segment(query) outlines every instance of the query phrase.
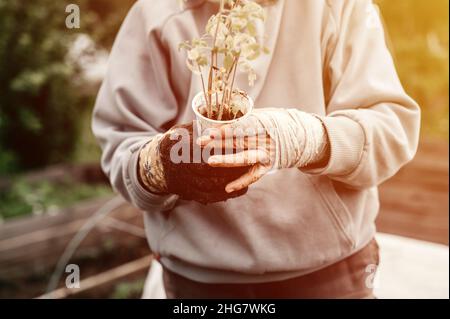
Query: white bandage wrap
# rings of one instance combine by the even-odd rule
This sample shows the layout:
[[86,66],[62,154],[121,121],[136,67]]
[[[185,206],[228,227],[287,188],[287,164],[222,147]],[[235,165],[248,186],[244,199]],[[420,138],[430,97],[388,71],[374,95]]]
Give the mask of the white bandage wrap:
[[[314,163],[322,158],[326,149],[328,141],[326,131],[320,119],[314,115],[300,111],[296,109],[266,109],[261,112],[256,111],[248,117],[248,119],[258,126],[262,126],[274,142],[273,169],[291,168],[295,167],[300,168]],[[254,123],[255,119],[259,123]]]

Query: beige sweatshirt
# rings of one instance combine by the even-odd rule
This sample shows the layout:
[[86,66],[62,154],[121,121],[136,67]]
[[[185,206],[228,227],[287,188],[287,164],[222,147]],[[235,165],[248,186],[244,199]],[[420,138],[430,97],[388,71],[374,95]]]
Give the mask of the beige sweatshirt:
[[166,130],[176,123],[187,123],[195,117],[189,105],[194,95],[201,90],[201,81],[185,67],[185,54],[178,51],[178,43],[202,34],[207,20],[217,9],[217,5],[203,0],[190,0],[182,10],[177,0],[140,0],[131,10],[118,35],[110,57],[108,72],[98,96],[93,119],[93,129],[103,150],[102,165],[114,188],[135,205],[145,211],[145,222],[151,250],[160,255],[163,265],[177,274],[202,282],[260,282],[285,279],[317,270],[340,260],[358,251],[373,238],[379,205],[377,186],[392,176],[414,156],[418,144],[420,115],[419,107],[403,90],[386,44],[380,20],[370,0],[279,0],[276,5],[267,7],[268,19],[262,31],[267,35],[266,44],[272,51],[254,62],[258,78],[255,87],[249,88],[243,75],[236,82],[254,98],[256,107],[294,107],[323,117],[331,146],[331,157],[326,167],[314,170],[285,169],[266,176],[251,187],[247,195],[222,203],[205,206],[196,203],[179,200],[175,195],[157,196],[148,192],[139,184],[137,176],[137,161],[140,148],[155,134]]

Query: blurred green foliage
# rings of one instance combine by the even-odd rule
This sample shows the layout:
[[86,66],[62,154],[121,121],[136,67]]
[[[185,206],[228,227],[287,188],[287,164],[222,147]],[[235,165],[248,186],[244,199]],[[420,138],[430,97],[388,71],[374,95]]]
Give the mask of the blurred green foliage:
[[50,182],[45,180],[34,182],[30,182],[20,178],[13,182],[11,186],[5,191],[0,192],[0,220],[24,215],[35,214],[45,214],[74,204],[80,201],[103,196],[111,195],[112,191],[109,185],[103,184],[90,185],[72,181],[68,178],[67,180],[60,182]]
[[406,90],[422,107],[422,130],[423,135],[431,136],[448,137],[449,127],[449,61],[449,0],[444,0],[375,0],[380,7],[382,15],[385,21],[388,39],[397,67],[399,75]]
[[[30,214],[48,213],[55,209],[73,204],[78,201],[109,194],[113,191],[108,185],[88,185],[69,181],[57,183],[44,181],[30,183],[15,174],[30,169],[42,167],[57,162],[98,160],[100,155],[99,149],[90,130],[90,115],[95,99],[96,89],[85,88],[80,80],[80,70],[76,64],[68,61],[67,55],[76,37],[80,34],[88,34],[93,38],[99,48],[109,49],[124,17],[135,0],[84,0],[70,1],[36,0],[32,1],[18,0],[0,0],[0,120],[0,177],[6,175],[13,179],[9,186],[0,190],[0,219]],[[80,6],[81,29],[70,30],[65,26],[66,6],[72,2]]]
[[120,283],[116,285],[113,292],[111,296],[112,299],[137,299],[141,298],[144,288],[145,283],[145,279],[137,279],[137,280]]
[[[86,93],[76,80],[80,72],[76,64],[68,62],[67,53],[77,35],[81,33],[86,33],[92,36],[99,46],[110,47],[124,17],[134,0],[85,0],[71,1],[35,0],[31,1],[19,0],[0,0],[0,85],[2,92],[0,96],[0,175],[44,166],[50,164],[70,160],[78,140],[81,122],[86,118],[79,115],[93,107],[93,93]],[[67,29],[65,25],[66,14],[65,9],[70,2],[80,5],[81,17],[81,29]]]
[[42,166],[46,164],[66,160],[70,155],[77,133],[77,109],[83,106],[83,97],[78,92],[72,81],[77,74],[76,66],[66,63],[66,54],[75,33],[65,28],[64,8],[68,1],[37,0],[33,1],[16,0],[16,1],[0,0],[0,85],[2,92],[0,99],[0,173],[8,172]]

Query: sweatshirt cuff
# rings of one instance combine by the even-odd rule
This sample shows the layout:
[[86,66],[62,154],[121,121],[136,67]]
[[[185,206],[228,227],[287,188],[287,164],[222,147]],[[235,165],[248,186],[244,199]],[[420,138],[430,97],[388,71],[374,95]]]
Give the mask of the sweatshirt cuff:
[[330,151],[330,156],[329,161],[325,167],[309,169],[308,168],[302,169],[302,172],[314,175],[327,175],[335,177],[340,177],[348,175],[355,171],[360,164],[363,154],[366,140],[364,131],[361,125],[356,121],[345,116],[327,116],[321,118],[328,135]]
[[142,185],[138,176],[139,172],[139,158],[140,150],[149,142],[147,141],[142,145],[131,150],[132,153],[128,163],[127,172],[127,187],[134,205],[143,210],[148,211],[164,211],[172,209],[175,206],[178,196],[173,194],[163,195],[158,195],[150,192]]

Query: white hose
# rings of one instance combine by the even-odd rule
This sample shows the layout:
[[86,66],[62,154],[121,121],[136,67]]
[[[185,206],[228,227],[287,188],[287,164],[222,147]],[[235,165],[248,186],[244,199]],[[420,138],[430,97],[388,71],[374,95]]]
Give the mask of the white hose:
[[116,196],[107,202],[102,206],[89,218],[72,239],[66,247],[63,253],[59,259],[55,269],[50,279],[46,292],[49,297],[51,297],[50,293],[54,291],[57,287],[61,277],[67,264],[70,260],[73,254],[84,239],[87,235],[103,218],[126,202],[121,196]]

